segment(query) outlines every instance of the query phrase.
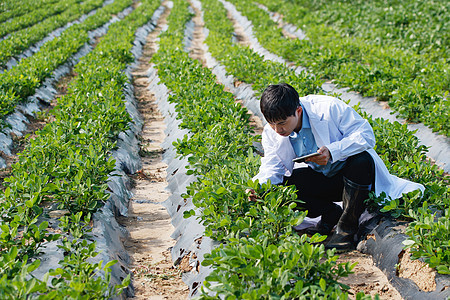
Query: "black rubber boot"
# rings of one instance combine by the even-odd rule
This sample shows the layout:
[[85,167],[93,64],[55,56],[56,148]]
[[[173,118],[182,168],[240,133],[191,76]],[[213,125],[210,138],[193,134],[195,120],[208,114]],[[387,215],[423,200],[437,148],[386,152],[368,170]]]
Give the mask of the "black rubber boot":
[[328,243],[326,243],[325,248],[328,249],[336,248],[337,252],[343,252],[353,250],[355,249],[355,243],[354,238],[359,226],[359,218],[366,208],[364,202],[367,198],[371,189],[371,185],[362,185],[355,183],[344,177],[343,201],[343,207],[344,209],[341,217],[337,225],[335,232]]
[[332,203],[332,205],[328,211],[323,214],[322,215],[321,220],[319,221],[315,227],[309,228],[306,231],[307,234],[312,235],[318,233],[322,235],[329,235],[333,229],[334,227],[338,222],[341,216],[343,211],[342,208],[338,205],[334,203]]

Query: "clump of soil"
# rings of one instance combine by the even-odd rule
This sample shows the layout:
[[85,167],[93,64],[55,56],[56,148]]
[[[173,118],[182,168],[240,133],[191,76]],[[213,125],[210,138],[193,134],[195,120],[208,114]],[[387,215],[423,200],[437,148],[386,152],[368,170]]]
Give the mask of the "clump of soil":
[[[378,268],[374,264],[371,256],[356,251],[352,251],[339,255],[338,263],[344,263],[348,262],[353,263],[357,262],[358,263],[353,270],[354,273],[339,280],[340,282],[350,286],[350,293],[354,295],[361,291],[368,295],[375,296],[377,293],[381,299],[386,299],[401,300],[403,299],[397,290],[391,285],[383,272]],[[354,299],[356,298],[351,296],[350,299]]]
[[399,259],[398,276],[411,279],[422,291],[430,292],[436,290],[436,283],[435,278],[436,272],[425,263],[419,260],[411,260],[410,248],[399,253]]
[[132,299],[182,299],[187,299],[188,288],[184,283],[180,284],[180,277],[182,271],[174,267],[170,257],[170,251],[162,251],[164,259],[156,263],[151,263],[153,259],[150,255],[136,259],[135,266],[132,270],[134,277],[134,285],[136,297]]

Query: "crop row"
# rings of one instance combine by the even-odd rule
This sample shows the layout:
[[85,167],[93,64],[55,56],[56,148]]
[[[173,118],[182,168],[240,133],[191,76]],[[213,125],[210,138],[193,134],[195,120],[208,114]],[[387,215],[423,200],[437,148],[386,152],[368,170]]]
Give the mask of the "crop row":
[[0,12],[1,14],[11,12],[17,11],[17,10],[21,11],[23,10],[23,6],[28,6],[31,8],[35,9],[46,3],[52,0],[3,0],[0,4]]
[[19,16],[23,15],[38,8],[41,8],[48,5],[52,5],[62,0],[35,0],[37,1],[31,0],[33,1],[27,0],[29,1],[24,1],[24,3],[20,3],[23,1],[19,1],[15,3],[14,8],[13,6],[10,10],[4,11],[0,6],[0,22],[3,22],[9,19]]
[[[354,0],[345,2],[339,1],[328,1],[324,0],[316,1],[296,0],[295,4],[297,19],[314,20],[314,24],[321,24],[331,27],[342,36],[351,36],[361,38],[377,46],[394,46],[399,49],[427,56],[433,61],[442,57],[449,58],[449,45],[448,34],[450,23],[450,18],[448,14],[450,10],[450,4],[442,1],[427,0],[419,2],[410,0],[402,1],[389,1],[377,0],[368,2],[361,0]],[[278,8],[286,4],[282,3]]]
[[[169,17],[168,30],[160,36],[159,49],[152,59],[158,70],[158,77],[171,91],[168,101],[175,104],[175,109],[181,121],[180,128],[188,129],[190,133],[174,143],[179,156],[188,157],[189,165],[188,173],[196,176],[198,180],[188,186],[185,198],[190,199],[198,209],[185,211],[185,217],[196,215],[206,227],[205,234],[221,242],[220,246],[204,257],[203,266],[213,265],[214,271],[206,278],[200,299],[217,299],[212,292],[228,299],[261,299],[277,295],[289,298],[304,297],[346,297],[345,287],[337,283],[337,279],[348,274],[351,268],[349,264],[337,264],[333,251],[326,252],[323,246],[312,245],[306,235],[301,237],[292,232],[292,226],[303,219],[304,213],[294,210],[295,194],[292,187],[264,185],[260,187],[250,179],[257,169],[260,161],[252,144],[260,138],[254,135],[250,125],[248,111],[236,102],[232,94],[224,90],[210,70],[201,66],[200,62],[189,58],[188,54],[182,51],[185,25],[192,16],[185,1],[176,0]],[[261,193],[261,201],[254,203],[248,201],[245,191],[249,186]],[[318,241],[316,236],[312,241]]]
[[80,0],[72,0],[68,1],[65,1],[52,5],[37,9],[32,12],[22,16],[13,19],[8,22],[0,23],[0,37],[2,37],[9,33],[10,33],[37,23],[41,21],[50,16],[61,13],[75,4],[82,1]]
[[[97,255],[96,246],[89,233],[91,229],[91,214],[101,207],[108,198],[107,181],[115,166],[115,160],[111,155],[119,133],[127,128],[130,118],[124,106],[124,87],[129,81],[123,70],[134,58],[131,52],[135,31],[150,20],[154,11],[160,4],[156,1],[142,1],[141,5],[124,19],[111,25],[108,32],[100,41],[93,51],[81,59],[73,70],[77,75],[69,84],[67,94],[60,98],[58,104],[48,117],[54,120],[36,133],[35,137],[28,142],[17,163],[12,166],[12,176],[5,179],[5,190],[1,193],[0,208],[1,223],[0,228],[0,248],[5,249],[0,256],[0,269],[2,273],[0,280],[0,295],[2,299],[110,299],[129,284],[129,278],[112,288],[109,283],[110,275],[109,267],[116,261],[105,263],[91,260]],[[64,252],[64,259],[59,262],[59,267],[51,270],[42,278],[33,278],[30,274],[40,265],[39,256],[43,244],[57,240],[60,249]],[[59,219],[60,234],[52,232],[47,221],[42,221],[44,206],[68,211],[68,214]]]
[[[433,55],[424,55],[398,48],[392,45],[375,45],[369,41],[354,35],[349,36],[325,25],[325,19],[316,19],[307,13],[307,9],[298,4],[268,0],[259,1],[271,10],[282,13],[285,17],[285,21],[290,22],[305,31],[308,38],[303,40],[286,38],[282,31],[264,10],[251,1],[236,1],[232,1],[238,8],[252,23],[259,42],[270,51],[287,59],[297,64],[308,68],[315,74],[368,96],[376,96],[378,100],[388,101],[389,105],[401,116],[412,122],[421,122],[445,135],[449,135],[449,101],[447,97],[450,81],[449,73],[448,56],[444,50],[438,51]],[[352,26],[357,27],[356,22],[363,19],[355,19]],[[430,42],[429,47],[435,46]]]
[[103,1],[99,0],[92,0],[79,3],[73,2],[69,7],[69,8],[62,13],[51,17],[35,25],[10,34],[9,36],[0,42],[0,67],[4,68],[10,59],[42,39],[49,33],[58,28],[72,21],[102,5]]
[[[360,112],[366,117],[372,126],[377,140],[375,149],[385,163],[391,173],[406,179],[421,183],[427,188],[423,197],[416,193],[404,196],[402,201],[386,199],[382,195],[372,201],[384,206],[383,211],[388,211],[397,217],[401,217],[412,221],[407,232],[413,242],[409,242],[415,257],[424,257],[431,266],[437,268],[442,273],[447,273],[450,266],[450,254],[448,248],[450,233],[445,227],[446,221],[444,216],[450,212],[450,188],[448,184],[448,179],[441,170],[426,159],[426,146],[420,146],[417,138],[403,125],[397,122],[391,123],[382,119],[373,119],[369,116]],[[248,61],[242,61],[238,64],[230,63],[231,58],[241,49],[246,52],[250,50],[232,43],[231,37],[234,31],[231,21],[227,17],[227,12],[221,3],[216,0],[203,0],[205,25],[209,31],[206,41],[212,54],[224,65],[229,73],[240,80],[253,85],[257,93],[261,93],[263,88],[269,84],[283,81],[288,82],[285,78],[278,77],[276,72],[272,73],[271,68],[266,68],[263,76],[258,77],[243,73],[242,70],[251,70],[254,66]],[[306,82],[302,82],[297,79],[293,84],[300,85],[300,94],[306,94],[308,89],[320,91],[320,86],[303,86]],[[441,216],[435,223],[432,216],[436,214],[436,210],[440,211]],[[417,214],[417,208],[421,208],[421,214]],[[274,78],[267,83],[267,78]],[[251,56],[257,56],[253,52]]]
[[48,78],[57,67],[65,62],[83,46],[88,40],[88,31],[92,30],[106,23],[112,18],[112,14],[116,14],[132,4],[132,0],[118,0],[113,3],[105,6],[79,24],[75,24],[65,31],[58,37],[44,44],[39,51],[30,57],[21,60],[19,64],[10,70],[0,74],[0,116],[3,120],[5,116],[13,111],[18,103],[26,101],[27,97],[33,94],[46,78]]

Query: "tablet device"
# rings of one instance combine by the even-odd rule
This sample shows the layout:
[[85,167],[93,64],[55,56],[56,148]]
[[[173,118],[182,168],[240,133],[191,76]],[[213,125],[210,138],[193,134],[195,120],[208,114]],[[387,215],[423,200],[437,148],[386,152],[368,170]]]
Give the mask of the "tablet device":
[[314,153],[313,153],[299,157],[293,159],[293,163],[294,162],[300,163],[305,161],[305,159],[312,157],[321,155],[320,153],[316,152]]

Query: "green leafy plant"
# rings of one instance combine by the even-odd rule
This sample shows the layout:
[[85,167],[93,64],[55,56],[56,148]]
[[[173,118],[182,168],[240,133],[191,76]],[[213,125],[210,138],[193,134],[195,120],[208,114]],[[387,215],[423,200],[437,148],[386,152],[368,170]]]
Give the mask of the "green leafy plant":
[[97,256],[98,252],[95,251],[96,243],[82,238],[72,237],[74,238],[64,238],[61,245],[57,246],[65,251],[64,259],[58,263],[62,267],[50,270],[49,274],[52,278],[52,291],[46,295],[45,299],[51,299],[63,297],[68,297],[74,299],[86,298],[87,299],[109,299],[114,296],[119,294],[130,284],[130,274],[125,278],[121,284],[111,287],[109,283],[111,279],[111,272],[110,267],[118,262],[114,259],[103,266],[103,260],[96,263],[88,261]]
[[437,272],[443,274],[450,274],[450,208],[447,208],[443,211],[437,212],[430,209],[427,202],[424,202],[422,206],[417,209],[410,209],[409,214],[414,220],[407,229],[406,234],[410,237],[403,242],[406,247],[411,249],[411,256],[413,259],[424,258],[425,262],[429,264],[431,268],[436,268]]
[[40,260],[36,260],[31,263],[28,263],[28,256],[18,257],[19,251],[17,247],[13,247],[6,251],[2,251],[0,258],[0,273],[2,274],[0,278],[0,297],[3,299],[28,299],[28,295],[36,293],[44,293],[47,291],[46,278],[41,281],[32,277],[30,279],[30,273],[38,268],[40,264]]
[[218,293],[227,299],[265,299],[284,298],[307,299],[318,299],[326,297],[337,299],[345,299],[349,296],[346,291],[350,288],[336,280],[343,276],[348,276],[355,265],[349,263],[336,265],[337,256],[333,256],[333,251],[324,251],[324,246],[316,247],[310,244],[306,235],[301,236],[293,235],[280,240],[275,244],[270,243],[267,236],[251,238],[230,239],[226,245],[222,245],[213,250],[211,254],[206,255],[202,265],[207,266],[213,266],[214,270],[207,278],[203,292],[199,299],[215,299],[215,296],[209,296],[210,293]]

